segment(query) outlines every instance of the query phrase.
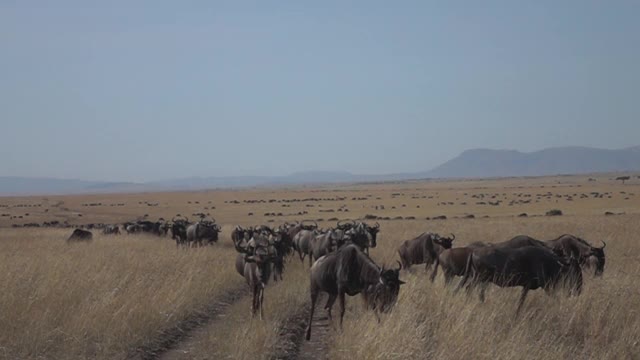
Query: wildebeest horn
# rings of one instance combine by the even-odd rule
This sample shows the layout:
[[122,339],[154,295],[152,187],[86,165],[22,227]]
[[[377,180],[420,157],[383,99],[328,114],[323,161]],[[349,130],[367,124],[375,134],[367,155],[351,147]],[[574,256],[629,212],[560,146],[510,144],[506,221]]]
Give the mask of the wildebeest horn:
[[603,244],[603,246],[599,249],[603,249],[602,250],[606,247],[606,241],[605,243],[602,239],[601,241]]
[[451,241],[454,241],[455,239],[455,234],[451,233],[452,238]]
[[378,228],[379,230],[380,226],[380,225],[377,221],[375,224],[375,228]]
[[216,222],[215,218],[211,217],[209,218],[211,218],[211,222],[216,223]]
[[397,262],[399,266],[397,270],[398,271],[400,271],[402,269],[402,265],[400,261],[397,260]]

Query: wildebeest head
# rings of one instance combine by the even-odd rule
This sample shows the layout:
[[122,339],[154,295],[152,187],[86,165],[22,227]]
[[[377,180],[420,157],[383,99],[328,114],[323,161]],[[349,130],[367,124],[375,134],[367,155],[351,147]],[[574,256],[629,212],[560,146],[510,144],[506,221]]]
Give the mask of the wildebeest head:
[[366,224],[365,225],[367,230],[371,236],[370,247],[374,249],[377,245],[377,235],[380,230],[380,225],[377,221],[374,226],[370,226]]
[[385,269],[383,266],[380,270],[380,283],[367,290],[365,297],[368,304],[373,307],[376,308],[382,312],[389,312],[396,303],[401,285],[406,283],[399,279],[399,274],[402,267],[401,266],[400,262],[398,262],[398,269]]
[[350,230],[356,225],[355,221],[351,220],[339,220],[337,223],[336,228],[341,230],[346,231]]
[[591,251],[590,255],[583,259],[583,262],[587,262],[590,265],[595,267],[595,276],[602,276],[604,271],[605,263],[606,262],[605,257],[604,248],[606,247],[606,243],[602,240],[603,246],[601,247],[591,247]]
[[445,249],[450,249],[452,246],[453,242],[455,239],[455,235],[451,233],[451,237],[442,237],[439,235],[435,235],[434,239],[433,237],[433,242],[441,246]]
[[359,246],[363,250],[371,246],[373,242],[373,235],[369,232],[367,224],[362,223],[358,223],[346,231],[346,235],[351,242]]
[[318,228],[318,224],[314,221],[303,220],[300,224],[301,228],[304,230],[313,231],[317,229]]

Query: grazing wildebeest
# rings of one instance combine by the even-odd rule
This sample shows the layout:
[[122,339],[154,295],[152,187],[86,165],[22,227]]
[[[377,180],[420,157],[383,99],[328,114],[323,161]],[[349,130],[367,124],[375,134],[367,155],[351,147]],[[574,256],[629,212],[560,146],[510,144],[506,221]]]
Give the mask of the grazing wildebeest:
[[[340,313],[340,328],[342,326],[345,310],[345,293],[352,297],[365,290],[370,289],[370,300],[376,305],[376,309],[388,311],[397,299],[400,285],[404,283],[399,278],[399,270],[387,270],[378,266],[355,245],[350,244],[344,246],[337,251],[322,257],[315,262],[311,269],[310,283],[311,306],[308,326],[306,332],[306,340],[310,339],[314,311],[318,296],[320,292],[326,292],[329,297],[325,307],[331,320],[331,309],[337,298],[339,299]],[[383,286],[375,287],[378,283]]]
[[202,246],[203,244],[203,240],[206,240],[208,244],[218,241],[218,234],[221,230],[219,226],[213,221],[204,221],[204,220],[188,226],[186,230],[187,242],[193,245]]
[[425,264],[425,270],[429,269],[431,265],[435,262],[439,254],[443,251],[452,247],[452,243],[455,239],[455,235],[449,238],[443,237],[437,234],[431,233],[424,233],[413,239],[404,241],[397,250],[399,254],[403,269],[409,270],[412,264]]
[[103,229],[103,234],[106,235],[119,235],[120,233],[120,227],[117,225],[106,225]]
[[74,242],[91,241],[93,237],[92,233],[90,231],[79,229],[75,229],[67,240],[68,244],[70,242]]
[[572,294],[580,294],[582,287],[582,272],[578,260],[573,257],[566,259],[558,255],[548,248],[537,246],[527,246],[515,248],[503,248],[488,246],[473,249],[467,260],[464,276],[458,285],[456,292],[466,284],[473,275],[473,283],[480,283],[480,300],[484,301],[486,288],[489,282],[501,287],[523,287],[516,313],[518,315],[529,290],[542,288],[549,293],[560,285],[566,285]]
[[605,259],[604,249],[607,244],[603,241],[603,247],[594,247],[584,240],[576,236],[569,234],[564,234],[555,239],[546,241],[541,241],[525,235],[519,235],[508,241],[513,242],[537,242],[542,243],[553,250],[558,254],[567,258],[572,256],[579,260],[582,267],[587,268],[594,267],[594,276],[600,276],[604,273]]
[[236,269],[245,279],[252,292],[253,296],[251,311],[253,317],[259,310],[259,314],[261,321],[263,318],[264,290],[269,280],[271,269],[271,263],[274,257],[273,250],[269,245],[268,239],[261,235],[256,235],[250,242],[247,248],[236,246],[237,251],[243,252],[236,257]]

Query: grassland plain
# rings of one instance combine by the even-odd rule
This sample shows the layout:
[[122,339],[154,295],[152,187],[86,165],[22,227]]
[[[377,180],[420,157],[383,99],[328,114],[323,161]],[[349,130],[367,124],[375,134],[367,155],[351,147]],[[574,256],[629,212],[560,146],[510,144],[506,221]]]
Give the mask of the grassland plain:
[[[549,297],[542,291],[531,292],[520,318],[513,318],[519,290],[491,288],[483,305],[474,294],[453,296],[440,277],[430,284],[422,266],[401,274],[405,282],[396,309],[378,324],[371,313],[363,313],[360,298],[349,298],[343,333],[332,332],[322,355],[334,358],[428,358],[449,359],[488,358],[640,358],[640,286],[634,278],[640,269],[640,186],[632,182],[622,186],[607,176],[594,177],[595,182],[579,176],[451,182],[420,182],[226,191],[0,198],[0,281],[0,358],[125,358],[162,338],[163,332],[180,325],[183,320],[244,283],[233,267],[235,253],[228,238],[233,225],[276,224],[297,219],[319,219],[320,227],[335,224],[334,220],[375,215],[382,226],[377,248],[370,253],[379,264],[395,265],[398,244],[425,231],[457,234],[457,247],[476,240],[500,241],[522,233],[545,239],[572,232],[594,243],[607,240],[607,263],[604,278],[594,279],[588,276],[583,294],[579,298]],[[282,348],[288,348],[295,359],[295,347],[281,344],[298,340],[281,334],[289,321],[297,321],[308,302],[308,270],[295,259],[287,268],[284,282],[270,283],[265,295],[266,321],[251,320],[247,296],[228,306],[223,320],[205,324],[196,339],[174,346],[188,358],[266,358],[283,355]],[[12,230],[11,225],[57,220],[74,224],[122,222],[147,215],[148,219],[170,218],[179,213],[191,216],[197,212],[209,213],[224,225],[220,244],[200,249],[179,250],[169,239],[134,235],[107,237],[96,234],[93,243],[67,246],[68,229],[30,228]],[[555,207],[566,215],[555,217],[542,216]],[[443,214],[448,220],[424,220]],[[625,215],[605,216],[606,212]]]

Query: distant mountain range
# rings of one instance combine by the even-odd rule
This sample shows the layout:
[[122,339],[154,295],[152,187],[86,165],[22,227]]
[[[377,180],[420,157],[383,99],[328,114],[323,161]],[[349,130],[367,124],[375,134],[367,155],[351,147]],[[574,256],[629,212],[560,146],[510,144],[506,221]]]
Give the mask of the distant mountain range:
[[427,173],[430,177],[443,178],[456,177],[467,178],[521,176],[538,176],[564,174],[577,174],[607,172],[640,171],[640,146],[628,148],[613,150],[584,147],[564,147],[550,148],[528,153],[510,150],[501,150],[479,149],[465,151],[457,157],[435,168]]
[[331,172],[299,172],[284,176],[195,177],[143,183],[119,182],[106,182],[44,178],[0,177],[0,195],[98,193],[148,191],[161,191],[194,190],[220,188],[271,186],[392,181],[423,179],[458,178],[476,178],[550,175],[640,171],[640,146],[614,150],[583,147],[556,147],[528,153],[510,150],[473,149],[465,151],[458,156],[431,170],[422,172],[379,175],[358,175],[343,171]]

